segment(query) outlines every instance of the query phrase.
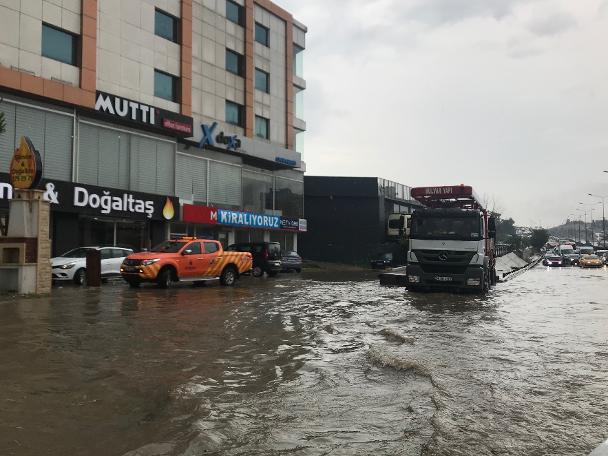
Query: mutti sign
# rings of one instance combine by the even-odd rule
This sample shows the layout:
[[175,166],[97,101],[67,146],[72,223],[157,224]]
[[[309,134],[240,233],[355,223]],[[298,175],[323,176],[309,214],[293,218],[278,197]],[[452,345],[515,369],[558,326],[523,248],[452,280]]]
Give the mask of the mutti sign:
[[96,97],[95,110],[101,113],[126,122],[149,126],[168,132],[174,135],[185,137],[191,137],[193,133],[193,122],[192,118],[188,117],[169,111],[103,92],[98,91]]

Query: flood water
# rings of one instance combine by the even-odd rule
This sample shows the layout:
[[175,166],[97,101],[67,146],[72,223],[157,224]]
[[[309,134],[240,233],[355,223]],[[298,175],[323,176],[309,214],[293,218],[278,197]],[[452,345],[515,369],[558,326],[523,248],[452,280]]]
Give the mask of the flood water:
[[550,269],[538,267],[513,280],[499,285],[486,297],[440,294],[408,295],[403,289],[380,287],[374,273],[328,273],[288,274],[275,279],[244,278],[236,288],[179,286],[165,291],[150,287],[132,290],[120,283],[105,285],[99,290],[84,290],[69,286],[55,290],[50,298],[30,299],[0,298],[0,455],[126,455],[130,456],[217,455],[586,455],[608,436],[608,270]]

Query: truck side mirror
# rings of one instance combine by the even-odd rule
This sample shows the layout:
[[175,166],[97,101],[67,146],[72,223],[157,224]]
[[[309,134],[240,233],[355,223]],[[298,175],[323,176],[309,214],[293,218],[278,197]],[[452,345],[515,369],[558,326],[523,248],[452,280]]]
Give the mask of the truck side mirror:
[[488,220],[488,233],[491,238],[496,238],[496,221],[495,217],[490,217]]
[[399,236],[402,237],[403,237],[405,225],[405,218],[402,214],[399,219]]

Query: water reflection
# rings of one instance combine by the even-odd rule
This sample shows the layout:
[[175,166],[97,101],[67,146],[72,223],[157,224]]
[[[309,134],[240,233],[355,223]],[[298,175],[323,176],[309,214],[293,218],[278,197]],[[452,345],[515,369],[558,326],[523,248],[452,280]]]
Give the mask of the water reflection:
[[245,278],[237,288],[179,286],[163,291],[150,286],[132,290],[118,282],[90,291],[67,287],[55,290],[51,299],[0,301],[0,454],[7,455],[120,455],[279,454],[424,454],[428,455],[483,454],[585,454],[602,440],[607,418],[608,307],[605,296],[606,271],[536,269],[498,287],[486,296],[405,293],[403,289],[379,287],[373,273],[288,275],[275,280]]

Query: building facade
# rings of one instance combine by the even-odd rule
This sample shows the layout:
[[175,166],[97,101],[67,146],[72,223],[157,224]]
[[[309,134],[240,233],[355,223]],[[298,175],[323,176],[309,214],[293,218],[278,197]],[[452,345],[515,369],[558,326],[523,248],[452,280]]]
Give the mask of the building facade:
[[308,227],[308,232],[301,237],[300,252],[304,258],[322,261],[365,265],[389,252],[397,262],[404,261],[404,253],[403,245],[387,236],[388,215],[395,213],[410,214],[421,205],[410,197],[410,188],[402,184],[376,177],[341,177],[305,176],[305,203]]
[[0,1],[0,108],[5,120],[5,132],[0,134],[0,235],[7,225],[7,202],[12,193],[7,174],[11,157],[22,136],[29,137],[42,156],[44,168],[42,189],[52,208],[51,232],[54,255],[79,245],[119,245],[144,249],[170,236],[193,235],[218,239],[225,244],[247,241],[280,241],[285,249],[297,249],[298,235],[307,226],[304,219],[302,146],[305,127],[301,100],[306,86],[301,69],[307,28],[269,0],[56,0],[8,1]]

